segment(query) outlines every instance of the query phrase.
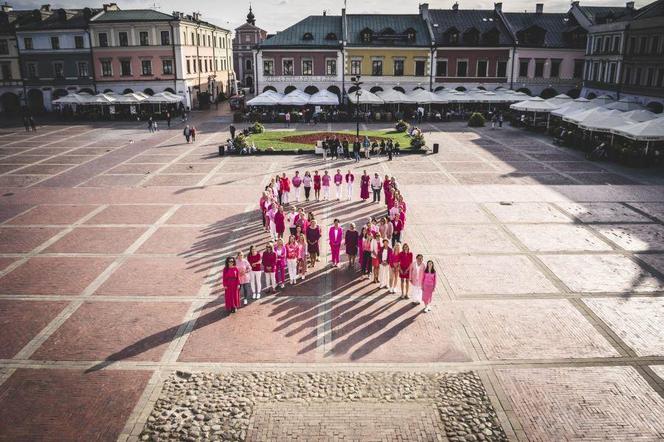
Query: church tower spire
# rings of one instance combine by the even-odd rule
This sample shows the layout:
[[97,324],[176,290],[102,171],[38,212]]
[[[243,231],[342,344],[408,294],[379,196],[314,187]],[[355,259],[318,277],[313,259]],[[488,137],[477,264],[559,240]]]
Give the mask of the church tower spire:
[[253,13],[251,3],[250,5],[249,12],[247,15],[247,23],[252,24],[250,25],[255,25],[256,21],[255,16]]

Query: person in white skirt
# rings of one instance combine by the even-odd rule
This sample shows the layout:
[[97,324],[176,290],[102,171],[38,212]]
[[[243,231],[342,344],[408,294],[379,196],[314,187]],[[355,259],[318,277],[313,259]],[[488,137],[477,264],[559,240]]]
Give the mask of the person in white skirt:
[[412,287],[411,292],[411,299],[413,304],[420,304],[422,300],[422,284],[424,279],[424,275],[426,267],[423,261],[423,257],[421,254],[417,254],[415,261],[411,264],[410,273],[410,282]]
[[392,259],[392,250],[389,244],[389,240],[384,239],[380,248],[378,252],[379,270],[379,274],[378,278],[379,282],[379,288],[389,288],[390,278],[390,263]]
[[348,201],[352,201],[353,197],[353,192],[354,176],[351,171],[352,170],[348,170],[347,174],[345,175],[345,179],[347,190],[347,199]]

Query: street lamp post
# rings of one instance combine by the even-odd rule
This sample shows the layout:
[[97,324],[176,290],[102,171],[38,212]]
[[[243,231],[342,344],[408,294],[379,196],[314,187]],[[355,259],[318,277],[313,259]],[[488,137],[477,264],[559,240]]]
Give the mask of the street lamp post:
[[355,88],[356,104],[356,137],[359,141],[359,126],[360,122],[359,117],[360,116],[359,111],[360,110],[359,105],[359,99],[362,92],[360,88],[362,84],[360,75],[358,75],[350,78],[353,85],[356,89]]

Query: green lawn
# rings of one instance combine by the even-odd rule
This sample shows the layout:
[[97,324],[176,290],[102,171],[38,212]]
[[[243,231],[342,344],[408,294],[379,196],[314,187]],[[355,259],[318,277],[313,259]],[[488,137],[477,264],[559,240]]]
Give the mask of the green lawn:
[[[315,145],[314,141],[308,142],[295,142],[291,140],[285,140],[284,138],[296,136],[310,136],[314,134],[320,134],[320,137],[316,136],[311,137],[312,139],[324,139],[327,133],[340,134],[347,135],[350,143],[353,142],[356,132],[340,130],[331,132],[323,131],[269,131],[259,134],[253,134],[247,139],[250,146],[253,142],[258,149],[265,149],[271,147],[277,150],[313,149]],[[360,131],[360,136],[391,138],[394,142],[398,142],[401,149],[410,149],[410,138],[404,133],[400,133],[390,129],[385,130]]]

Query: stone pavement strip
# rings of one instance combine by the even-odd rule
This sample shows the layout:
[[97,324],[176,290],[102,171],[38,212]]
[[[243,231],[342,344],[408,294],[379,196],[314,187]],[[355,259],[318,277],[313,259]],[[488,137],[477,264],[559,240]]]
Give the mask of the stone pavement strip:
[[[664,178],[659,174],[586,161],[579,152],[553,146],[546,138],[514,129],[471,129],[459,123],[427,124],[427,139],[442,146],[439,155],[403,155],[390,162],[380,157],[358,163],[325,161],[308,156],[218,157],[216,143],[226,138],[227,119],[206,113],[194,113],[200,141],[184,145],[180,126],[151,135],[136,123],[99,123],[43,126],[38,133],[10,132],[0,139],[0,401],[0,440],[179,440],[183,439],[316,440],[664,440],[664,327]],[[430,314],[358,278],[356,271],[328,267],[329,249],[323,240],[321,262],[295,285],[251,303],[234,315],[225,314],[219,274],[225,255],[267,243],[256,209],[260,190],[279,172],[337,170],[396,175],[408,203],[407,227],[403,240],[437,266],[438,283]],[[299,203],[327,228],[335,217],[345,226],[384,214],[384,206],[359,202],[355,200]],[[329,130],[352,129],[352,125],[330,124]]]

